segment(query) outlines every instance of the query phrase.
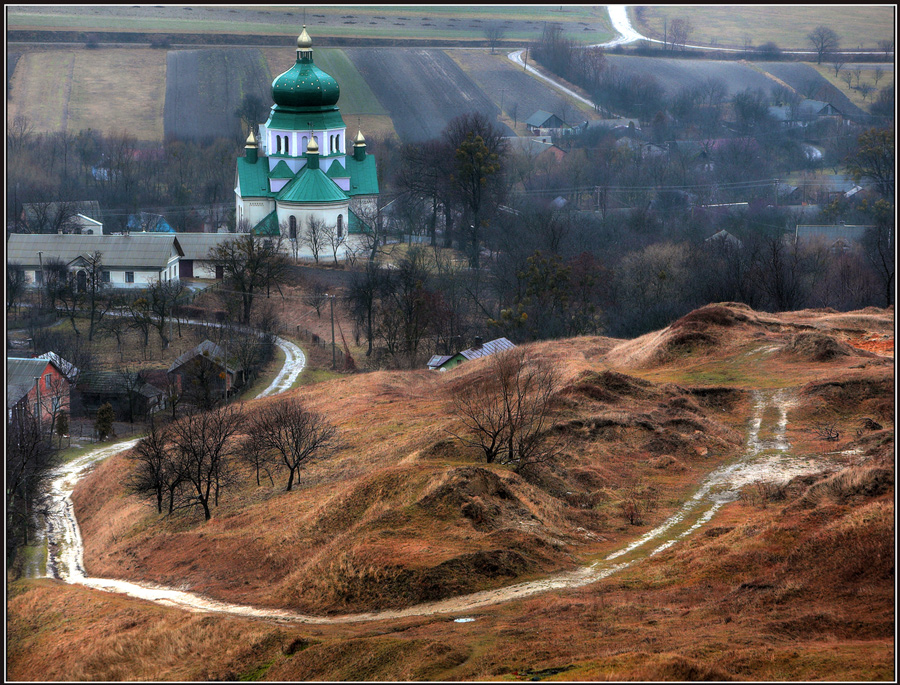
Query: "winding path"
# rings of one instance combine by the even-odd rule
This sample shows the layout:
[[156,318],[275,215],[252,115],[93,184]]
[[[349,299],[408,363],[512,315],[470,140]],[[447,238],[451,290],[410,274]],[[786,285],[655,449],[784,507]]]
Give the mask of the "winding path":
[[[787,390],[756,392],[745,452],[739,460],[713,470],[679,510],[660,525],[626,546],[582,568],[536,580],[397,610],[353,614],[331,617],[312,616],[289,611],[232,604],[172,588],[152,584],[88,577],[84,570],[82,540],[71,502],[71,493],[78,479],[99,461],[134,446],[136,439],[101,448],[59,469],[52,483],[50,515],[47,520],[48,558],[47,571],[49,576],[101,590],[120,593],[195,612],[216,612],[239,616],[307,624],[337,624],[384,620],[427,615],[460,613],[552,590],[580,587],[598,581],[666,549],[704,526],[724,504],[737,499],[740,488],[758,481],[785,482],[794,476],[823,470],[828,464],[789,455],[790,446],[786,439],[787,413],[795,400]],[[763,426],[768,407],[774,407],[778,417],[773,426]],[[274,393],[275,382],[261,396]]]

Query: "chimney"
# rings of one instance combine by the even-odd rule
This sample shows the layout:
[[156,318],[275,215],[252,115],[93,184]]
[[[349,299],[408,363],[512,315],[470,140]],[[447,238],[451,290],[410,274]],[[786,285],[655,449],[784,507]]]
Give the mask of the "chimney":
[[482,337],[477,335],[474,339],[474,344],[473,349],[481,349],[483,342]]

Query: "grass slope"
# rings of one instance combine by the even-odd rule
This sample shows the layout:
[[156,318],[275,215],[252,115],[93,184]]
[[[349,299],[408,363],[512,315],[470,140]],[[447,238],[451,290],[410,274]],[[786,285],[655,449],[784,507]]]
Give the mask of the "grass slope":
[[[327,612],[398,606],[533,577],[617,550],[676,510],[703,474],[741,450],[749,388],[794,387],[798,403],[789,413],[788,437],[797,455],[828,455],[840,468],[796,479],[784,488],[750,486],[700,532],[625,571],[578,590],[558,591],[465,613],[475,621],[456,624],[446,615],[337,626],[293,626],[198,616],[45,581],[16,583],[9,601],[9,664],[15,680],[76,674],[83,679],[173,679],[370,680],[465,679],[674,680],[892,679],[893,671],[893,367],[891,360],[852,346],[862,339],[892,334],[893,309],[840,313],[819,310],[773,315],[729,304],[701,308],[662,330],[631,341],[583,338],[533,345],[531,353],[549,358],[568,381],[560,399],[557,429],[568,441],[560,460],[523,476],[484,463],[448,438],[444,393],[454,384],[474,382],[485,364],[473,361],[450,373],[381,372],[343,378],[291,391],[342,428],[342,452],[305,470],[295,492],[250,483],[230,492],[209,523],[188,514],[162,520],[120,488],[128,467],[122,458],[109,459],[77,487],[74,499],[86,545],[89,573],[179,585],[222,599]],[[656,488],[657,503],[642,526],[627,525],[618,505],[634,485]],[[834,420],[842,433],[837,442],[823,441],[811,427],[824,419]],[[250,412],[278,398],[248,403]],[[161,625],[175,626],[170,637],[160,636]]]

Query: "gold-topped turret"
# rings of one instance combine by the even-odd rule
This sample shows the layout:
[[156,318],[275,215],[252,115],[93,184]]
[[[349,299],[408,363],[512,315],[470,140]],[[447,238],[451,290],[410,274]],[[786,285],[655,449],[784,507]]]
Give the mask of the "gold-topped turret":
[[357,134],[353,141],[354,146],[366,145],[365,139],[363,135],[359,129]]
[[254,148],[258,147],[256,138],[252,129],[252,127],[247,138],[245,147],[254,147]]
[[313,153],[318,154],[319,151],[319,147],[316,141],[315,137],[310,137],[307,147],[307,153]]
[[300,50],[310,50],[312,46],[312,42],[311,38],[308,33],[304,24],[302,31],[297,40],[297,48]]

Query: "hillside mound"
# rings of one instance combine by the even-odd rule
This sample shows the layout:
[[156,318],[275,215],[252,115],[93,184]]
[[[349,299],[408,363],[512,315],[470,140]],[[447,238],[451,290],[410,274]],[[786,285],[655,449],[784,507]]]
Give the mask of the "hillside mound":
[[815,362],[827,362],[842,356],[848,356],[854,353],[849,346],[840,342],[830,335],[818,332],[802,332],[791,337],[790,341],[784,348],[786,352],[804,360]]

